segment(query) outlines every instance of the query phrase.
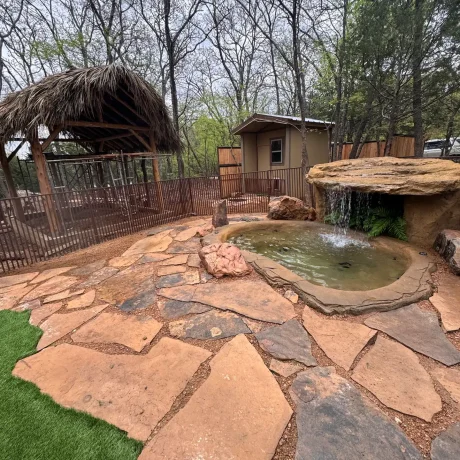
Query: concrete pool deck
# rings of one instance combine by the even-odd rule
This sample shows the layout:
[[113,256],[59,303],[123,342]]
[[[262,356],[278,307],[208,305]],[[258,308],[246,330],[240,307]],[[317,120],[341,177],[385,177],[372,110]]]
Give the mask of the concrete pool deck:
[[[193,219],[143,233],[109,252],[97,252],[99,260],[87,253],[80,263],[72,256],[29,269],[29,273],[0,278],[0,309],[32,310],[31,321],[44,331],[38,353],[17,362],[13,375],[34,383],[59,404],[81,410],[109,422],[145,444],[140,459],[252,459],[337,458],[408,459],[429,458],[433,441],[433,459],[441,449],[444,459],[453,459],[460,440],[455,435],[460,419],[460,301],[460,280],[444,272],[441,260],[433,282],[439,286],[432,303],[424,301],[386,313],[327,316],[312,309],[309,300],[290,301],[286,284],[268,285],[256,271],[242,279],[217,279],[207,276],[196,257],[201,244],[195,233],[209,224],[209,219]],[[274,276],[289,276],[281,271]]]

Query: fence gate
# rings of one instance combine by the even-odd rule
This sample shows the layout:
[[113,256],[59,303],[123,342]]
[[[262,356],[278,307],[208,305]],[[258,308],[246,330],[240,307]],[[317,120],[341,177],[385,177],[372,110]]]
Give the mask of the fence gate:
[[238,174],[242,173],[242,153],[240,147],[218,147],[219,176],[224,176],[230,174]]

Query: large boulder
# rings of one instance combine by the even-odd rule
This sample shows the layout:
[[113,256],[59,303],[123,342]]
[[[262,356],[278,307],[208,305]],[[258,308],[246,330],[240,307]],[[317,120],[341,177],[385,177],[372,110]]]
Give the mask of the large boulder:
[[288,196],[282,196],[273,199],[270,201],[269,206],[268,218],[276,220],[316,220],[316,214],[314,209],[304,205],[303,201],[297,198]]
[[460,231],[456,230],[444,230],[439,233],[435,241],[434,245],[434,249],[447,261],[452,272],[457,275],[460,275]]
[[251,267],[246,262],[241,252],[237,247],[227,243],[216,243],[202,248],[199,253],[200,258],[206,270],[211,274],[217,278],[225,276],[245,276],[251,272]]

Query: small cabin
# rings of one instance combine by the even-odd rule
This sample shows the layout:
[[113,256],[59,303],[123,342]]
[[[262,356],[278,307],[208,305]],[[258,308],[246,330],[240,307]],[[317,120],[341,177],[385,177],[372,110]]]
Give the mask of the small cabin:
[[[302,154],[302,142],[300,130],[300,117],[260,114],[253,114],[233,130],[233,134],[241,135],[242,163],[243,173],[291,168],[297,168],[301,166]],[[329,162],[329,156],[330,134],[334,123],[307,118],[307,150],[310,166]]]

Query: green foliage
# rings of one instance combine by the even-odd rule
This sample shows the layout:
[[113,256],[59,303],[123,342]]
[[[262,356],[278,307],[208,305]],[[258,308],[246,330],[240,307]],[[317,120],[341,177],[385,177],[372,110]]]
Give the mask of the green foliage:
[[368,232],[369,237],[376,237],[382,235],[387,235],[407,242],[406,223],[403,217],[399,216],[394,210],[384,207],[376,207],[378,208],[371,209],[368,216],[363,223],[363,229]]
[[96,419],[86,414],[67,409],[56,404],[49,396],[42,394],[35,385],[12,376],[12,371],[17,361],[35,352],[35,347],[42,333],[40,329],[30,325],[28,321],[30,312],[22,312],[0,311],[0,459],[68,460],[116,460],[136,459],[142,447],[141,443],[129,438],[117,428],[101,420]]

